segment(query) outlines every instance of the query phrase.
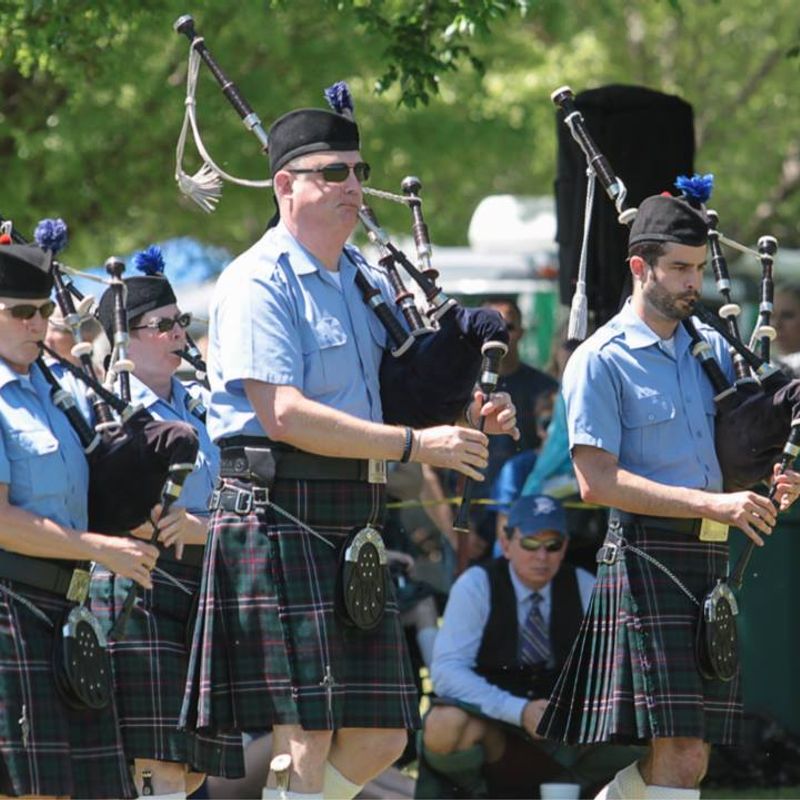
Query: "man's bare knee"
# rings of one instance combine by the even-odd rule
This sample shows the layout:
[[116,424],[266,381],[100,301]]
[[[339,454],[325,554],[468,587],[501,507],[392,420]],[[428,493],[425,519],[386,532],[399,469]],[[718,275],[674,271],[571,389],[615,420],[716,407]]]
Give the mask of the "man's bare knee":
[[685,737],[654,739],[651,744],[651,751],[643,764],[646,783],[650,784],[672,786],[680,788],[696,788],[704,776],[708,765],[710,747],[700,739]]
[[455,706],[434,706],[425,718],[423,733],[423,740],[425,747],[436,753],[447,754],[456,751],[464,731],[472,718],[468,713]]

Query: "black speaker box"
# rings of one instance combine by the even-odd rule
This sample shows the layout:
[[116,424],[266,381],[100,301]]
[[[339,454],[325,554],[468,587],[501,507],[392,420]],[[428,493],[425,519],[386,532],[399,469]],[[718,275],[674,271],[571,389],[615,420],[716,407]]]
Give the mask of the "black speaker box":
[[[635,207],[647,196],[665,191],[676,193],[673,184],[679,174],[693,174],[694,150],[693,108],[681,98],[638,86],[610,85],[576,94],[575,104],[585,121],[588,132],[628,190],[626,207]],[[615,314],[628,291],[627,242],[629,229],[618,222],[614,204],[596,181],[587,259],[587,298],[599,325]],[[563,110],[557,112],[558,157],[555,187],[561,303],[570,304],[575,287],[582,242],[587,181],[585,156],[565,124]]]

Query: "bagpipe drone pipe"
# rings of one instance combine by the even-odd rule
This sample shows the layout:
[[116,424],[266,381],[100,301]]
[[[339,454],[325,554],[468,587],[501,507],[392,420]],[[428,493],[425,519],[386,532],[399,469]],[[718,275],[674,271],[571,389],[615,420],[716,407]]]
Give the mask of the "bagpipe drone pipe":
[[[788,377],[769,361],[770,343],[776,334],[770,324],[773,290],[772,268],[778,242],[771,236],[760,237],[756,252],[722,236],[718,230],[719,221],[716,212],[704,209],[713,185],[710,176],[695,176],[675,181],[686,201],[705,213],[709,225],[708,238],[712,268],[723,302],[717,315],[698,302],[694,306],[693,315],[725,338],[733,357],[736,379],[731,385],[712,354],[711,348],[689,318],[682,322],[693,342],[693,353],[698,358],[715,391],[715,448],[722,471],[725,491],[734,491],[749,488],[771,479],[774,465],[779,464],[782,471],[791,467],[800,450],[800,380]],[[757,257],[761,261],[762,273],[759,318],[752,337],[760,352],[756,353],[741,340],[738,322],[740,307],[732,301],[730,294],[731,282],[721,243]],[[552,93],[552,100],[564,113],[564,120],[586,157],[589,168],[615,204],[622,224],[631,224],[637,211],[625,208],[625,188],[593,140],[580,113],[575,106],[570,87],[561,87]],[[733,573],[740,582],[753,545],[750,541]]]
[[[362,187],[365,194],[407,205],[411,209],[418,262],[417,266],[391,242],[368,207],[364,205],[358,215],[368,235],[381,252],[380,263],[395,291],[394,302],[405,324],[401,323],[367,273],[366,263],[351,257],[356,270],[356,283],[366,303],[374,310],[387,332],[390,347],[384,355],[380,372],[381,396],[385,423],[425,427],[453,422],[460,418],[469,402],[478,377],[484,348],[493,341],[506,347],[509,335],[502,317],[493,310],[467,308],[444,294],[436,284],[437,273],[431,266],[431,246],[422,212],[421,183],[416,177],[407,177],[402,184],[403,195]],[[210,53],[203,37],[197,33],[192,16],[184,15],[173,24],[176,31],[190,39],[190,48],[185,119],[178,146],[177,179],[180,189],[209,213],[220,197],[223,179],[253,187],[268,187],[272,181],[250,181],[230,176],[214,163],[202,143],[196,118],[195,90],[200,60],[206,64],[249,131],[254,133],[265,155],[269,150],[268,136],[256,114]],[[353,102],[346,84],[339,82],[325,90],[325,97],[333,111],[353,119]],[[187,134],[190,128],[204,164],[194,176],[186,175],[180,164]],[[398,265],[418,284],[429,306],[424,313],[418,310],[399,273]]]
[[[86,419],[74,399],[60,384],[54,372],[42,356],[36,362],[51,387],[54,403],[65,413],[80,439],[89,464],[89,484],[88,507],[89,529],[98,533],[123,534],[148,521],[153,507],[160,502],[166,512],[176,497],[187,475],[194,469],[199,447],[198,435],[188,423],[156,421],[146,409],[131,405],[128,381],[120,382],[125,392],[119,395],[98,380],[91,357],[92,343],[80,342],[80,322],[63,265],[54,258],[52,264],[57,300],[65,320],[75,327],[76,341],[73,356],[80,359],[81,366],[77,366],[43,344],[43,350],[65,370],[87,386],[96,417],[94,428]],[[127,335],[124,307],[124,285],[120,278],[125,264],[112,257],[106,264],[118,299],[115,311],[115,338],[119,357],[110,374],[124,374],[126,378],[133,366],[127,358]],[[35,238],[39,247],[55,254],[66,244],[67,226],[60,220],[44,220],[37,228]],[[14,240],[27,244],[26,240],[15,230]],[[98,403],[105,407],[98,414]]]

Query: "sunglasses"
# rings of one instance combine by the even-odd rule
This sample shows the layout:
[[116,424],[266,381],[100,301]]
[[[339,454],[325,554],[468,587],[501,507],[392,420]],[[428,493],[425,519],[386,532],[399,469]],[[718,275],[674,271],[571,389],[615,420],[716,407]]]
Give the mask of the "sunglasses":
[[532,537],[521,537],[519,541],[520,546],[527,551],[535,552],[544,547],[545,551],[549,553],[555,553],[561,551],[565,543],[565,539],[561,538],[544,540],[539,540]]
[[337,162],[313,168],[298,168],[288,169],[289,172],[297,174],[320,174],[325,182],[334,183],[344,182],[349,176],[351,169],[357,180],[361,183],[367,182],[369,178],[371,170],[370,165],[365,162],[358,162],[352,166],[343,162]]
[[56,307],[56,303],[52,301],[48,301],[39,306],[31,304],[20,304],[11,306],[4,304],[0,304],[0,310],[8,310],[14,319],[23,320],[31,320],[38,312],[43,319],[48,319],[54,312]]
[[189,327],[192,320],[192,316],[191,312],[177,313],[174,317],[161,317],[150,320],[145,325],[134,326],[129,330],[136,330],[147,329],[156,330],[160,333],[164,333],[172,331],[176,323],[180,328],[185,329]]

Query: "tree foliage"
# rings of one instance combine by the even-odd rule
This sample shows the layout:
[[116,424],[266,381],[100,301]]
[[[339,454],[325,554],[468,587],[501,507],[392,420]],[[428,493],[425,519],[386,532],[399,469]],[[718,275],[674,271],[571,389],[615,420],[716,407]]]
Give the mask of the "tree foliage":
[[[491,193],[550,194],[556,154],[552,89],[567,82],[577,91],[613,82],[642,84],[681,96],[694,105],[698,144],[697,169],[717,174],[716,204],[725,233],[747,239],[771,231],[786,245],[800,245],[796,222],[800,208],[800,139],[797,122],[799,21],[791,0],[686,3],[621,0],[335,0],[243,0],[225,4],[199,0],[189,8],[176,0],[7,0],[0,7],[0,163],[5,181],[0,211],[29,233],[41,216],[64,216],[73,232],[69,256],[74,263],[92,263],[166,237],[189,234],[237,252],[258,236],[272,210],[269,192],[227,186],[217,211],[208,217],[179,196],[173,180],[175,145],[183,114],[187,42],[170,27],[178,15],[191,11],[212,52],[268,126],[277,115],[295,106],[323,106],[322,89],[336,80],[347,79],[354,95],[365,155],[373,164],[373,185],[395,191],[406,174],[422,178],[426,213],[436,243],[463,244],[470,215],[480,198]],[[265,176],[266,163],[255,139],[245,131],[205,68],[200,75],[198,114],[208,149],[226,170],[252,178]],[[387,229],[407,231],[407,210],[385,202],[375,207]]]

